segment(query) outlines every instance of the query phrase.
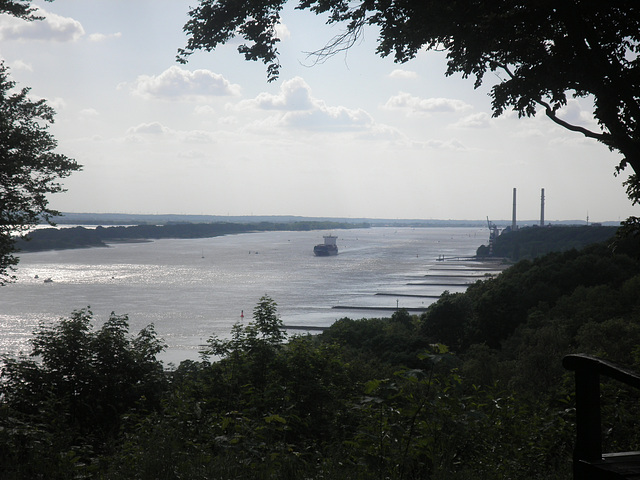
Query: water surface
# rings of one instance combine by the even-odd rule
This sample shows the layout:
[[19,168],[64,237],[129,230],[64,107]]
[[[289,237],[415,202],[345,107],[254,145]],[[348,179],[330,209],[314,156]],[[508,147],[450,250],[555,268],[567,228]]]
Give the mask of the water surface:
[[[486,228],[372,228],[327,232],[265,232],[201,239],[166,239],[149,242],[115,244],[108,247],[21,254],[16,283],[0,288],[0,354],[28,350],[28,339],[39,321],[53,321],[69,315],[73,310],[89,306],[100,323],[112,312],[129,315],[131,328],[134,333],[151,322],[170,348],[163,359],[175,361],[185,358],[197,358],[198,347],[212,334],[226,336],[243,311],[247,322],[259,298],[266,294],[275,300],[284,323],[290,325],[327,326],[341,317],[359,318],[391,315],[374,307],[425,308],[444,290],[463,291],[473,278],[447,278],[458,271],[463,274],[483,274],[468,268],[468,263],[436,261],[439,256],[470,256],[487,238]],[[340,255],[331,257],[314,257],[313,248],[328,233],[337,234]],[[372,310],[339,310],[334,306],[357,306]],[[460,284],[443,286],[436,283]]]

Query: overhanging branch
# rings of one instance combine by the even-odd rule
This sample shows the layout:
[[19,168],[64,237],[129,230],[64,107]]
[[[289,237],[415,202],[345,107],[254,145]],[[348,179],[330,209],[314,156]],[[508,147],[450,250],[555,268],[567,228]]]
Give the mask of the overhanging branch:
[[[609,146],[610,135],[603,133],[598,133],[581,126],[572,124],[560,118],[556,115],[556,111],[552,108],[550,104],[540,99],[533,98],[532,101],[545,108],[545,115],[555,123],[570,131],[581,133],[586,137],[595,139]],[[511,79],[515,79],[515,74],[511,71],[507,65],[494,60],[490,60],[491,65],[495,68],[501,68]]]
[[534,101],[545,108],[545,114],[555,123],[571,131],[582,133],[584,136],[598,140],[608,145],[609,135],[595,132],[581,126],[574,125],[558,117],[549,104],[541,100],[535,99]]

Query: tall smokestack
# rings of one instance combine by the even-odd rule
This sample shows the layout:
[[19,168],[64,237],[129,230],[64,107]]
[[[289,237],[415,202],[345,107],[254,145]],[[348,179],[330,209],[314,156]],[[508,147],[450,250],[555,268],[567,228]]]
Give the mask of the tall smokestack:
[[513,201],[512,220],[512,230],[516,230],[517,229],[516,216],[516,188],[513,188]]
[[544,217],[545,199],[544,188],[542,188],[541,191],[541,200],[540,219],[540,227],[544,227]]

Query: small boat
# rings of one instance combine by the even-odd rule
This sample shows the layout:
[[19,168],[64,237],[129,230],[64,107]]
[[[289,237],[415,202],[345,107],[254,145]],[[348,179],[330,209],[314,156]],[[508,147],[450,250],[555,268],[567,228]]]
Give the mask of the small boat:
[[53,280],[49,277],[47,278],[42,282],[45,283],[53,283]]
[[314,247],[314,254],[317,256],[332,256],[338,254],[338,248],[336,243],[337,239],[337,236],[327,235],[322,237],[324,238],[324,244],[319,244]]

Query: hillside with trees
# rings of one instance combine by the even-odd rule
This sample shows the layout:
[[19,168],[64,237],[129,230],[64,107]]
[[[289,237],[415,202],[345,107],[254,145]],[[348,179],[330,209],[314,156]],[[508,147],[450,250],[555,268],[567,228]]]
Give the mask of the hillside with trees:
[[35,251],[95,247],[106,247],[108,243],[152,240],[166,238],[206,238],[224,235],[263,231],[299,231],[368,228],[368,224],[359,224],[323,221],[301,221],[289,223],[260,222],[256,223],[231,223],[227,222],[209,223],[180,223],[161,225],[116,226],[108,227],[98,226],[94,229],[82,227],[56,228],[39,229],[32,232],[25,238],[16,239],[15,246],[17,250],[26,252]]
[[[571,454],[575,440],[574,387],[572,374],[562,369],[561,359],[568,353],[587,352],[640,370],[640,269],[638,240],[625,240],[613,251],[606,243],[518,262],[497,277],[478,281],[464,293],[446,293],[420,317],[400,310],[387,319],[341,319],[320,335],[287,337],[274,300],[264,296],[255,308],[250,324],[236,324],[226,337],[210,337],[199,361],[185,361],[165,374],[155,356],[164,346],[151,327],[131,336],[126,317],[115,315],[96,328],[90,311],[80,310],[55,325],[43,325],[34,333],[31,356],[3,359],[0,387],[0,458],[5,479],[45,478],[232,479],[240,478],[315,479],[566,479],[571,477]],[[604,390],[605,449],[633,449],[639,440],[639,395],[606,383]]]
[[618,229],[617,227],[596,225],[586,226],[571,225],[571,226],[526,227],[515,230],[506,229],[496,237],[490,250],[489,245],[483,245],[478,248],[476,253],[477,257],[487,257],[491,256],[503,258],[513,261],[536,258],[552,252],[561,252],[573,249],[579,249],[591,244],[608,241],[612,242]]

